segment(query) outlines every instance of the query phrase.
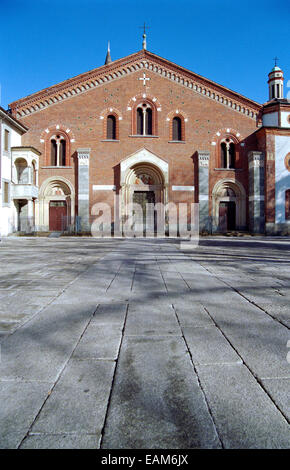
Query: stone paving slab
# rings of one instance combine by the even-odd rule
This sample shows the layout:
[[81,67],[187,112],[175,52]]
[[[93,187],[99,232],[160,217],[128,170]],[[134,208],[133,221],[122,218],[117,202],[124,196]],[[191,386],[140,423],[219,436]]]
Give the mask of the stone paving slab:
[[176,318],[174,310],[170,304],[166,305],[147,305],[136,303],[131,303],[129,306],[125,334],[130,335],[181,335],[180,329]]
[[189,299],[183,300],[185,299],[177,299],[173,299],[174,304],[173,305],[180,323],[183,326],[201,327],[214,326],[214,323],[206,311],[203,305],[195,301],[190,301]]
[[69,434],[33,434],[28,436],[23,442],[20,447],[20,449],[95,449],[99,447],[99,441],[101,436],[96,434],[86,434],[82,433],[82,434],[73,435]]
[[258,378],[272,378],[279,377],[290,378],[290,368],[286,358],[288,350],[286,346],[289,338],[289,333],[288,329],[276,322],[272,320],[256,325],[249,324],[245,333],[245,325],[223,325],[223,330],[249,367]]
[[263,386],[284,415],[290,422],[290,379],[263,379],[262,382]]
[[45,383],[7,381],[7,382],[0,381],[0,401],[1,405],[0,410],[0,448],[17,448],[21,441],[25,436],[37,415],[53,384]]
[[241,365],[212,365],[210,366],[198,366],[197,371],[208,400],[220,436],[225,448],[238,449],[247,449],[258,448],[262,449],[289,448],[290,444],[290,429],[288,424],[271,400],[245,366]]
[[107,449],[134,448],[183,449],[200,447],[219,448],[220,444],[214,426],[184,344],[182,338],[174,337],[126,337],[123,344],[116,374],[102,446]]
[[96,309],[96,305],[85,303],[73,305],[74,304],[67,305],[51,304],[30,321],[24,325],[13,334],[7,337],[1,344],[0,380],[7,379],[36,380],[52,381],[58,376],[66,362],[72,353],[85,327]]
[[110,302],[106,304],[99,304],[93,316],[90,324],[92,325],[94,324],[103,325],[105,324],[114,328],[117,327],[121,327],[122,329],[124,323],[127,310],[127,303],[121,302]]
[[117,360],[119,349],[122,336],[122,329],[120,326],[105,324],[104,325],[97,323],[90,323],[77,346],[73,354],[73,357],[78,358],[87,358],[104,359]]
[[72,359],[69,363],[42,409],[32,428],[32,432],[51,433],[63,433],[72,432],[94,434],[100,435],[104,422],[115,366],[115,361],[97,361],[94,359]]
[[241,363],[242,361],[236,352],[229,343],[218,328],[214,326],[212,327],[200,328],[185,326],[182,330],[191,354],[194,365],[222,364]]

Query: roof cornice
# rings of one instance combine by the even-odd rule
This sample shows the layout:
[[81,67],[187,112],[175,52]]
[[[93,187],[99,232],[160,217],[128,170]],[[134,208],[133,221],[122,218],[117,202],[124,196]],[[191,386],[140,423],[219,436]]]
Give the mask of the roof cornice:
[[105,65],[84,73],[21,99],[10,104],[11,109],[14,115],[20,118],[42,110],[50,106],[120,78],[143,69],[146,69],[180,85],[188,88],[195,92],[226,106],[253,119],[257,119],[262,106],[258,103],[247,98],[227,88],[158,56],[155,54],[146,50],[142,50],[138,52]]
[[4,120],[6,120],[12,125],[23,133],[27,132],[28,128],[24,124],[19,122],[15,117],[11,115],[1,107],[0,108],[0,117]]

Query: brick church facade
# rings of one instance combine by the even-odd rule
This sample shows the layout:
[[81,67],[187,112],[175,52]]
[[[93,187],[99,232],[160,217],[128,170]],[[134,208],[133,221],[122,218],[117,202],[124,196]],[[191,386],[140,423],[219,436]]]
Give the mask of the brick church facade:
[[[21,146],[12,148],[15,179],[10,182],[15,186],[23,184],[12,201],[15,214],[14,230],[21,230],[21,220],[28,218],[37,231],[52,231],[65,230],[69,227],[86,232],[93,218],[93,204],[107,202],[123,222],[128,215],[126,207],[131,202],[177,203],[184,202],[199,203],[200,232],[209,233],[232,231],[249,231],[255,233],[290,234],[290,104],[283,96],[283,71],[276,65],[269,75],[269,101],[262,105],[177,65],[148,51],[144,47],[141,51],[112,62],[108,53],[105,65],[19,100],[10,104],[10,114],[28,129],[22,136]],[[24,174],[23,168],[28,169],[28,179],[24,182],[18,177]],[[116,210],[116,196],[120,204]]]

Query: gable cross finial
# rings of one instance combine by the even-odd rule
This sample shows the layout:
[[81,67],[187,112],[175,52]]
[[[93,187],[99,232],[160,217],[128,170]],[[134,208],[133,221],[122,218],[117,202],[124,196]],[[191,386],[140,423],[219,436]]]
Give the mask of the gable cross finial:
[[277,65],[277,63],[279,59],[277,56],[273,59],[275,62],[275,68]]
[[146,29],[149,29],[148,25],[147,27],[144,21],[144,25],[139,28],[142,28],[144,30],[143,35],[143,40],[142,47],[145,51],[147,47],[146,36]]

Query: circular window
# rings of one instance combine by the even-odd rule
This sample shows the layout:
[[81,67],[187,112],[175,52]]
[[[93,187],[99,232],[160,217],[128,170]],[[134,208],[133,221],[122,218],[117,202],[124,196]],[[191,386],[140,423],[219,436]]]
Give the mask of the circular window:
[[290,151],[286,156],[284,160],[286,169],[290,172]]

